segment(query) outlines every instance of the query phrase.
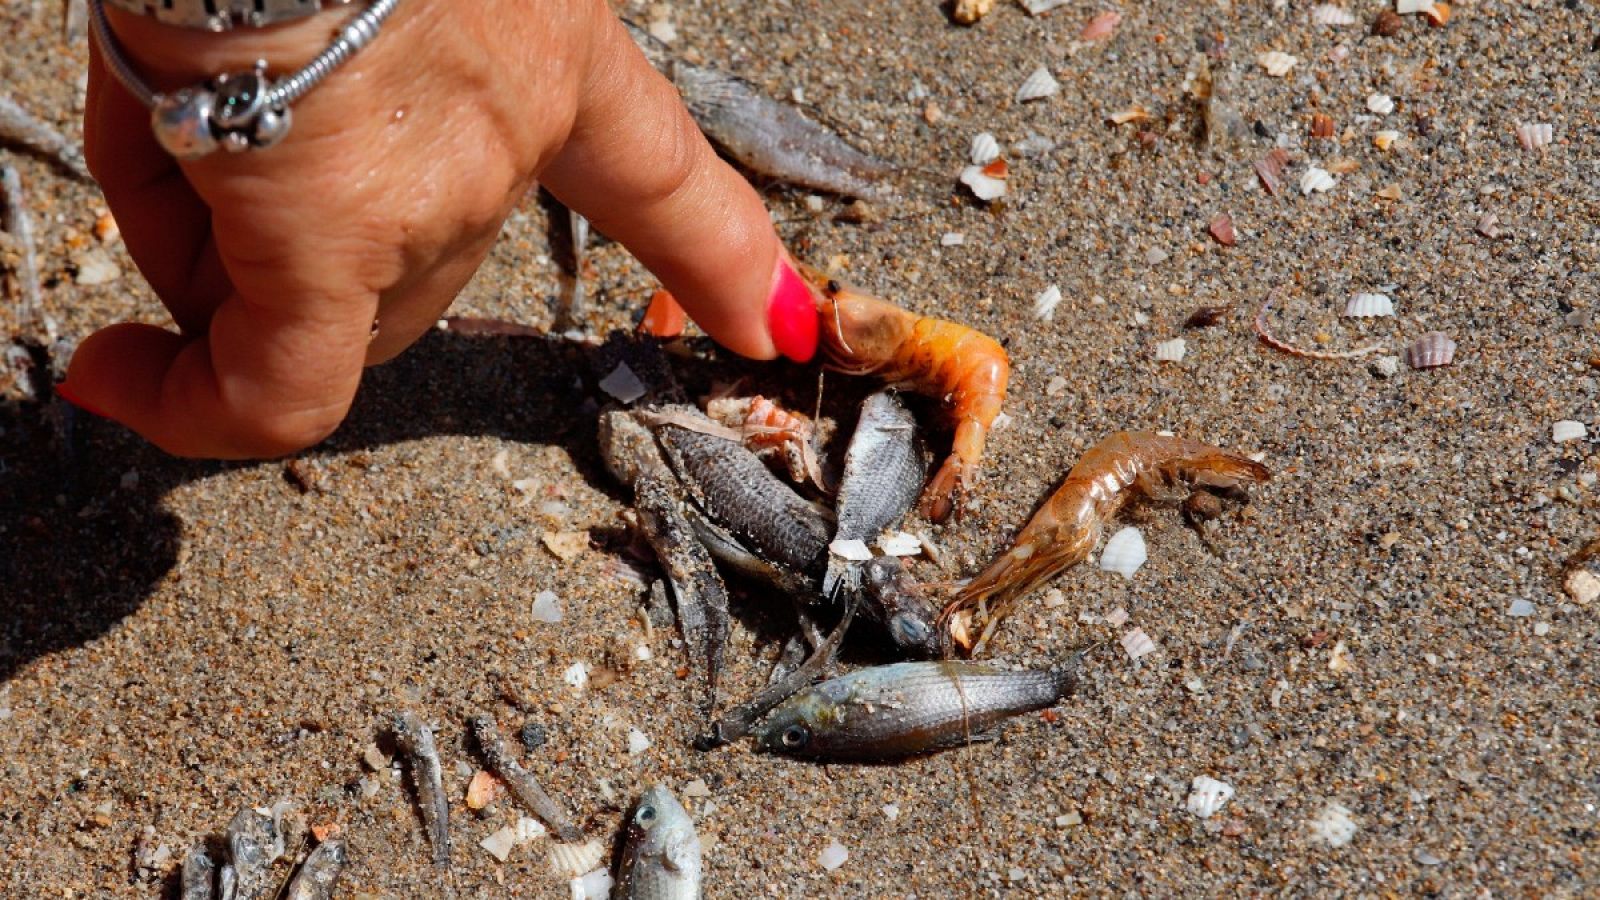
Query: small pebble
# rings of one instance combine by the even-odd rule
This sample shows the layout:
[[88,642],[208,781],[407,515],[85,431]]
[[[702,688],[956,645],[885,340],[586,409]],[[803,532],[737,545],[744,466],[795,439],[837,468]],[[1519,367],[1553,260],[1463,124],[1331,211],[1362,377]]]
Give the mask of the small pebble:
[[1524,598],[1518,598],[1511,603],[1507,613],[1510,617],[1528,617],[1533,615],[1535,611],[1535,607],[1532,602]]
[[648,736],[644,733],[636,728],[629,729],[627,741],[627,750],[630,755],[637,755],[643,753],[651,746],[651,742]]
[[1577,569],[1568,574],[1565,583],[1565,587],[1568,594],[1576,603],[1587,606],[1600,597],[1600,577],[1589,571],[1582,569]]
[[92,248],[77,255],[73,260],[76,271],[75,283],[81,286],[98,286],[112,283],[120,279],[122,273],[114,260],[106,251],[99,248]]
[[893,822],[898,819],[900,812],[898,805],[893,803],[889,803],[882,806],[882,812],[886,820]]
[[545,745],[548,740],[548,732],[543,724],[533,721],[529,721],[519,730],[519,738],[525,749],[530,752],[536,751]]
[[1312,836],[1333,848],[1343,847],[1352,841],[1359,827],[1348,808],[1336,802],[1330,802],[1310,823]]
[[534,620],[543,623],[552,624],[562,622],[562,613],[559,598],[553,591],[539,591],[535,596],[531,610],[531,614]]
[[688,799],[702,799],[711,796],[711,790],[705,781],[700,778],[695,778],[685,784],[681,791],[682,796]]
[[838,869],[848,860],[849,851],[835,838],[818,854],[817,861],[820,866],[830,872]]

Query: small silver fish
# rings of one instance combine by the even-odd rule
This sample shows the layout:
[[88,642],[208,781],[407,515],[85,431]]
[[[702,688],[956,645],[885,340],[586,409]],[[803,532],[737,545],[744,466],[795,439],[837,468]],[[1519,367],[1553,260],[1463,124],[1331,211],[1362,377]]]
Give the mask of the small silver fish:
[[435,866],[448,867],[450,860],[450,840],[448,820],[448,802],[442,783],[442,764],[437,751],[432,731],[414,714],[407,712],[396,716],[393,725],[396,741],[410,768],[429,841],[433,851],[432,860]]
[[[845,455],[844,470],[838,494],[837,528],[832,539],[871,541],[886,529],[899,523],[920,494],[926,476],[927,459],[917,435],[915,420],[892,391],[880,391],[869,396],[862,405],[858,422]],[[824,596],[832,597],[839,588],[855,589],[860,586],[860,564],[830,555],[822,587]]]
[[896,171],[893,165],[850,146],[840,136],[803,115],[796,107],[767,98],[744,80],[712,68],[694,65],[672,57],[665,45],[634,24],[626,22],[630,35],[654,66],[673,82],[702,132],[740,164],[757,173],[805,187],[846,196],[881,200],[887,193],[880,183]]
[[347,860],[347,852],[345,844],[342,840],[335,838],[322,842],[311,852],[282,895],[283,900],[330,900],[334,883],[338,878]]
[[1077,679],[1073,667],[1060,671],[1009,671],[984,664],[960,661],[906,662],[863,669],[808,688],[781,704],[755,734],[760,750],[816,759],[891,759],[949,748],[992,737],[991,729],[1011,716],[1052,706],[1074,689]]
[[218,875],[221,900],[254,900],[266,891],[269,868],[285,851],[283,837],[273,816],[260,813],[249,807],[238,811],[230,821],[226,830],[226,844],[228,851],[228,860]]
[[630,813],[614,896],[627,900],[698,900],[701,895],[702,860],[700,842],[688,813],[665,786],[657,785],[646,792]]
[[506,782],[515,796],[531,811],[550,825],[565,843],[583,843],[584,836],[564,807],[552,798],[523,766],[510,753],[493,720],[480,714],[469,719],[469,725],[490,768]]
[[85,180],[92,180],[81,149],[55,129],[30,113],[16,101],[4,94],[0,94],[0,144],[17,146],[50,159],[73,174]]
[[216,866],[203,845],[194,848],[184,857],[181,867],[179,900],[212,900],[215,896],[216,874]]

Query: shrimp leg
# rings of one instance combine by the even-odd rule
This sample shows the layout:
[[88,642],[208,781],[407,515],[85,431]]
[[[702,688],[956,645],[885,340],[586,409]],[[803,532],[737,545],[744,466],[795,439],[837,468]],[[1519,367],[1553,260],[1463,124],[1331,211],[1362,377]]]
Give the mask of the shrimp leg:
[[[1012,548],[995,559],[959,593],[942,615],[957,646],[977,653],[1016,601],[1087,556],[1097,542],[1104,526],[1136,495],[1163,501],[1181,499],[1192,486],[1229,489],[1251,482],[1265,482],[1271,475],[1265,466],[1239,455],[1198,441],[1143,432],[1116,432],[1089,450],[1017,535]],[[973,635],[973,626],[982,626],[981,634]]]

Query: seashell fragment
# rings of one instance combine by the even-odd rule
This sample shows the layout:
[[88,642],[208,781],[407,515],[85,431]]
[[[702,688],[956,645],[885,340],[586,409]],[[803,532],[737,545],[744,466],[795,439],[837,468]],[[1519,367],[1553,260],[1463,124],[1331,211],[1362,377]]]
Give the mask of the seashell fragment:
[[1335,131],[1335,120],[1329,115],[1322,113],[1317,113],[1312,115],[1310,131],[1312,137],[1322,139],[1333,138]]
[[582,844],[562,843],[552,844],[548,852],[549,865],[553,874],[565,879],[577,878],[596,868],[605,855],[605,849],[599,840],[591,840]]
[[500,862],[506,862],[516,842],[516,833],[514,828],[510,826],[505,826],[485,837],[479,842],[479,846]]
[[1313,838],[1326,843],[1329,847],[1336,848],[1350,844],[1358,828],[1349,808],[1331,800],[1310,824],[1310,830]]
[[1127,109],[1111,114],[1108,119],[1114,124],[1140,123],[1148,121],[1152,118],[1152,114],[1142,106],[1136,105]]
[[951,14],[954,21],[959,24],[970,25],[975,23],[992,10],[995,0],[956,0]]
[[947,232],[940,236],[939,244],[943,247],[958,246],[965,244],[964,234],[959,232]]
[[1343,8],[1330,4],[1322,4],[1312,9],[1311,14],[1312,21],[1316,24],[1327,26],[1346,26],[1356,23],[1355,16]]
[[1553,423],[1551,430],[1553,442],[1560,443],[1587,438],[1587,427],[1583,422],[1574,420],[1561,420]]
[[849,850],[836,839],[831,839],[829,843],[818,855],[817,861],[820,866],[827,871],[833,871],[841,867],[849,858]]
[[1516,131],[1517,138],[1524,149],[1529,150],[1541,149],[1549,145],[1553,140],[1553,126],[1548,123],[1524,123],[1518,125]]
[[1395,315],[1391,298],[1384,294],[1378,293],[1357,293],[1348,301],[1343,314],[1347,317],[1386,317]]
[[1423,335],[1406,349],[1405,354],[1408,365],[1415,369],[1431,369],[1451,365],[1456,351],[1456,343],[1442,332],[1434,331]]
[[1055,310],[1062,298],[1062,294],[1058,286],[1051,284],[1034,298],[1033,307],[1033,316],[1042,321],[1052,321]]
[[1400,15],[1409,15],[1421,13],[1433,5],[1433,0],[1396,0],[1396,5],[1395,12]]
[[1492,212],[1485,212],[1480,216],[1475,225],[1475,231],[1481,236],[1492,240],[1500,237],[1503,233],[1499,223],[1498,216]]
[[1094,42],[1109,39],[1114,33],[1122,18],[1120,13],[1113,11],[1104,11],[1094,16],[1079,34],[1079,39],[1088,42]]
[[1395,105],[1393,99],[1387,95],[1375,92],[1367,97],[1365,103],[1367,109],[1376,115],[1387,115],[1393,111]]
[[1434,2],[1426,9],[1421,12],[1422,16],[1427,20],[1430,26],[1437,27],[1444,27],[1448,22],[1452,13],[1452,9],[1448,4],[1440,2]]
[[898,557],[918,555],[922,550],[922,541],[915,535],[904,532],[898,532],[880,537],[878,541],[878,547],[885,555]]
[[1000,144],[990,132],[981,132],[972,139],[969,150],[969,163],[978,166],[985,166],[999,157],[1001,152]]
[[1308,196],[1314,192],[1326,192],[1334,186],[1335,180],[1332,174],[1323,168],[1311,167],[1299,179],[1299,187],[1303,195]]
[[480,770],[474,774],[469,783],[466,795],[466,805],[473,810],[481,810],[493,802],[498,791],[499,782],[490,772]]
[[848,539],[846,540],[836,540],[829,544],[829,554],[846,560],[860,562],[872,559],[872,554],[865,542],[859,539]]
[[1208,231],[1219,244],[1229,247],[1235,246],[1237,242],[1237,235],[1230,215],[1222,212],[1212,219],[1208,227]]
[[1296,57],[1279,51],[1269,51],[1257,55],[1257,62],[1266,72],[1269,76],[1281,78],[1286,76],[1298,61]]
[[1166,341],[1158,342],[1155,348],[1155,357],[1158,362],[1169,363],[1180,363],[1186,354],[1186,340],[1182,338],[1175,338]]
[[1287,151],[1280,147],[1272,150],[1254,164],[1255,170],[1265,190],[1271,195],[1277,195],[1281,186],[1283,173],[1289,161],[1289,157]]
[[1397,184],[1391,184],[1375,192],[1375,196],[1381,199],[1391,201],[1397,201],[1401,199],[1403,195],[1402,188]]
[[1376,147],[1381,150],[1388,151],[1398,141],[1401,136],[1400,131],[1390,130],[1380,130],[1373,135],[1373,142]]
[[1136,660],[1156,652],[1159,648],[1151,638],[1140,628],[1134,628],[1124,633],[1120,640],[1122,646],[1131,659]]
[[1006,180],[1002,177],[998,178],[986,173],[987,166],[971,165],[962,170],[959,180],[969,187],[975,197],[986,202],[1004,196],[1006,192]]
[[1386,355],[1380,357],[1373,362],[1373,369],[1380,377],[1389,378],[1397,374],[1399,369],[1399,357],[1390,355]]
[[1127,526],[1112,535],[1102,550],[1098,566],[1103,570],[1116,572],[1131,580],[1133,574],[1147,561],[1147,549],[1141,533],[1137,527]]
[[1585,569],[1576,569],[1569,573],[1565,581],[1565,588],[1569,596],[1578,604],[1587,606],[1600,597],[1600,577]]
[[1339,175],[1348,174],[1359,169],[1359,162],[1350,158],[1337,158],[1326,164],[1323,168],[1332,175]]
[[1070,0],[1022,0],[1023,8],[1032,16],[1039,16],[1050,11],[1067,4]]
[[644,396],[648,391],[644,384],[626,363],[619,363],[614,370],[598,382],[598,386],[606,393],[624,404],[630,404]]
[[1053,77],[1047,67],[1041,65],[1028,75],[1019,88],[1015,98],[1017,102],[1024,103],[1049,97],[1057,93],[1060,88],[1058,81]]
[[1202,775],[1194,778],[1186,802],[1186,807],[1189,812],[1202,819],[1208,819],[1223,807],[1235,794],[1235,790],[1230,784]]

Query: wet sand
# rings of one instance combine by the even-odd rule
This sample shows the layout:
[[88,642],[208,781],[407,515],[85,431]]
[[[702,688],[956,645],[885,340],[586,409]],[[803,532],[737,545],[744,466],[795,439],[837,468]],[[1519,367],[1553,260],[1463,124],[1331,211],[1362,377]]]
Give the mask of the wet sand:
[[[240,808],[293,798],[312,823],[340,826],[352,856],[339,896],[567,896],[535,841],[499,863],[476,845],[516,816],[510,802],[485,819],[464,810],[467,716],[487,710],[510,737],[532,721],[549,736],[524,762],[594,835],[609,842],[628,803],[650,783],[704,781],[710,796],[685,800],[706,842],[706,896],[851,897],[1288,894],[1582,895],[1600,884],[1600,719],[1596,613],[1561,590],[1562,562],[1599,533],[1600,368],[1597,18],[1593,3],[1461,2],[1444,29],[1408,15],[1394,37],[1368,36],[1380,3],[1349,3],[1356,25],[1314,26],[1303,3],[1068,4],[1038,19],[1004,0],[974,28],[953,26],[935,3],[713,3],[675,6],[676,48],[806,104],[858,144],[905,167],[877,225],[836,222],[843,203],[771,185],[765,195],[795,252],[920,312],[957,319],[1006,340],[1015,366],[1007,427],[992,436],[984,479],[958,523],[926,530],[947,561],[918,568],[932,581],[968,576],[997,551],[1083,450],[1115,429],[1164,429],[1263,456],[1277,477],[1199,536],[1168,507],[1134,512],[1151,558],[1130,580],[1087,564],[1058,577],[1059,606],[1036,594],[999,634],[995,659],[1043,666],[1093,642],[1080,695],[1049,715],[1018,718],[994,742],[891,766],[820,766],[755,755],[744,745],[702,755],[687,747],[697,701],[669,629],[644,634],[641,593],[607,574],[629,552],[622,494],[601,468],[592,439],[597,391],[581,345],[560,337],[476,337],[437,332],[366,379],[347,425],[294,466],[173,461],[114,426],[7,396],[0,410],[0,892],[10,896],[145,897],[171,889],[178,860]],[[96,194],[29,156],[8,154],[29,185],[45,268],[47,310],[73,340],[115,319],[165,320],[119,245],[108,248],[124,275],[103,287],[73,284],[100,205]],[[550,328],[561,287],[546,207],[530,197],[453,311]],[[0,84],[74,134],[85,44],[60,41],[52,2],[0,7]],[[437,725],[456,842],[448,875],[434,871],[408,782],[368,771],[362,760],[401,709]],[[1460,344],[1454,366],[1428,371],[1288,357],[1259,343],[1249,320],[1273,287],[1278,334],[1324,350],[1406,342],[1438,329]],[[757,688],[792,624],[778,599],[755,591],[740,598],[725,682],[735,694]],[[592,253],[590,334],[632,325],[653,283],[621,247],[601,241]],[[1250,133],[1216,153],[1195,142],[1196,110],[1181,88],[1197,47],[1224,42],[1213,65]],[[743,364],[697,342],[678,370],[696,388],[735,378],[809,409],[816,389],[812,367]],[[986,130],[1008,150],[1009,195],[988,207],[955,182],[973,135]],[[1237,794],[1206,821],[1184,809],[1193,778],[1227,781]],[[1279,141],[1294,160],[1282,195],[1264,193],[1251,165]],[[1358,826],[1347,845],[1330,847],[1310,826],[1335,802]],[[1395,318],[1342,319],[1346,299],[1365,290],[1392,296]],[[1354,163],[1325,194],[1300,195],[1299,174],[1341,159]],[[1062,83],[1056,97],[1017,105],[1014,91],[1041,64]],[[1082,46],[1076,34],[1103,7],[1125,15],[1111,41]],[[1556,142],[1539,152],[1518,146],[1518,122],[1552,122]],[[540,537],[587,529],[591,547],[562,561]],[[1195,306],[1232,304],[1219,327],[1183,331]],[[536,622],[530,605],[541,589],[560,595],[562,622]],[[1267,49],[1299,57],[1286,79],[1269,77],[1255,61]],[[1138,103],[1154,113],[1145,136],[1106,117]],[[1032,298],[1052,283],[1064,294],[1051,322],[1034,319]],[[1132,661],[1117,640],[1138,626],[1160,650]],[[1236,223],[1238,246],[1222,248],[1205,229],[1223,211]],[[854,663],[884,656],[864,631],[845,654]],[[1158,364],[1156,342],[1186,337],[1182,362]],[[1587,422],[1587,438],[1555,444],[1556,420]],[[836,411],[861,389],[835,376],[827,389]],[[1336,140],[1308,136],[1314,111],[1336,119]],[[850,857],[831,873],[816,858],[836,838]],[[1033,132],[1055,144],[1037,157],[1009,149]],[[581,694],[562,679],[576,661],[593,668]],[[1497,240],[1474,231],[1486,211],[1501,222]],[[1369,113],[1371,93],[1391,95],[1393,113]],[[1402,135],[1387,153],[1372,144],[1381,128]],[[652,744],[628,753],[633,728]]]

